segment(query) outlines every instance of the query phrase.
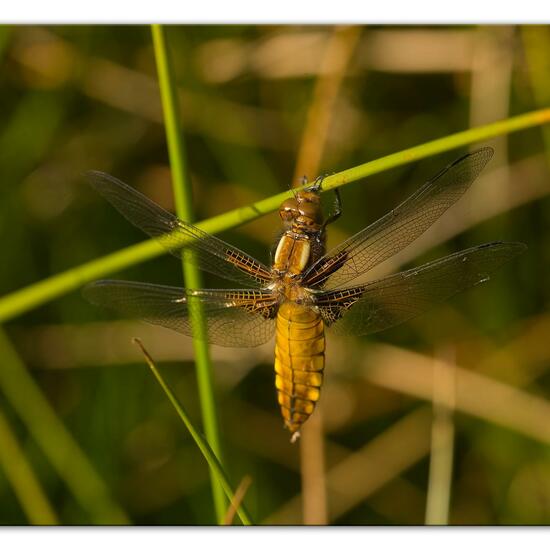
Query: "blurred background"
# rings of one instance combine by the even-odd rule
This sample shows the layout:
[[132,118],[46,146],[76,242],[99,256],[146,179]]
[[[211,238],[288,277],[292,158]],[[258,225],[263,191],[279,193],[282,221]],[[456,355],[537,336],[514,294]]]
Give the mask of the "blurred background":
[[[235,486],[247,474],[252,480],[245,500],[254,520],[261,523],[402,524],[550,524],[550,315],[546,312],[550,294],[550,128],[538,127],[490,141],[496,155],[467,195],[404,254],[381,265],[376,276],[492,240],[524,241],[530,249],[484,284],[403,325],[365,339],[329,338],[322,401],[299,445],[290,445],[274,396],[273,343],[254,349],[212,348],[224,460]],[[301,177],[336,172],[436,138],[550,105],[550,26],[331,27],[275,26],[184,26],[167,28],[178,81],[197,219],[204,219],[286,190]],[[17,355],[0,350],[0,368],[20,359],[52,407],[72,446],[87,468],[68,483],[60,466],[54,467],[36,433],[64,448],[49,427],[24,421],[2,381],[0,386],[0,518],[2,525],[34,523],[21,494],[21,469],[52,520],[64,524],[111,523],[123,516],[134,524],[208,524],[215,523],[207,465],[130,340],[139,335],[197,424],[200,416],[190,338],[123,318],[88,305],[79,292],[73,292],[6,322],[5,332]],[[144,26],[0,27],[0,241],[1,245],[0,294],[4,295],[143,240],[144,236],[83,182],[82,173],[93,168],[119,177],[168,209],[173,209],[170,173],[150,30]],[[338,243],[384,214],[465,150],[459,149],[342,187],[343,217],[330,228],[329,245]],[[280,224],[276,212],[220,236],[265,262]],[[181,286],[181,265],[170,256],[161,256],[112,277]],[[105,516],[95,515],[83,506],[89,487],[105,488]],[[224,284],[205,274],[206,288]]]

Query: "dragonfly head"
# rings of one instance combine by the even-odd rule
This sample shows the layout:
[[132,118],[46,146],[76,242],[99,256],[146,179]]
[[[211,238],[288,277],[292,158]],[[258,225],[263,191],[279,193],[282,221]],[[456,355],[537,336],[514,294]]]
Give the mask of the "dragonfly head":
[[281,218],[285,223],[290,224],[295,231],[300,232],[315,232],[320,230],[323,222],[323,219],[319,193],[309,190],[298,192],[294,198],[286,199],[281,205],[279,212]]

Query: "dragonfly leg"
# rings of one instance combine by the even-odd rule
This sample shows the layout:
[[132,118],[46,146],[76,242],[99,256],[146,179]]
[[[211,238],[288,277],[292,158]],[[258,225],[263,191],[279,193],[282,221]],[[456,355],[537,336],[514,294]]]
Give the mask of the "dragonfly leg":
[[[317,177],[314,181],[311,187],[311,190],[315,192],[319,192],[321,189],[323,180],[330,174],[325,174]],[[307,181],[303,183],[307,183]]]
[[[326,226],[335,221],[341,216],[342,212],[342,203],[340,194],[338,188],[334,189],[335,196],[335,200],[331,211],[323,224],[322,229],[323,231],[326,227]],[[320,192],[322,185],[322,183],[329,174],[325,174],[317,177],[314,181],[310,191]]]
[[338,189],[334,189],[335,196],[335,200],[331,211],[324,222],[322,227],[323,231],[326,227],[326,226],[335,221],[341,216],[342,212],[342,203],[340,194]]
[[327,226],[337,220],[341,216],[342,212],[342,203],[339,191],[338,189],[334,189],[335,196],[335,200],[332,208],[322,225],[320,230],[317,234],[316,239],[317,243],[323,247],[323,250],[325,245],[326,231]]

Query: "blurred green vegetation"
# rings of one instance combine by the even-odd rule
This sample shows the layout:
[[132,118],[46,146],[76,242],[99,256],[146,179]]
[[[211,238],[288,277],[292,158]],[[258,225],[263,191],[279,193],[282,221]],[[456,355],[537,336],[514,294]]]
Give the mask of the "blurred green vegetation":
[[[550,524],[550,378],[549,317],[550,227],[548,128],[537,127],[491,140],[496,156],[468,194],[397,262],[389,262],[383,270],[440,256],[489,240],[525,241],[530,250],[483,285],[404,325],[363,341],[328,340],[326,382],[321,396],[329,522],[337,524],[417,524],[425,521],[432,427],[431,401],[434,356],[455,364],[454,460],[451,480],[449,522],[457,524]],[[0,171],[1,296],[144,239],[142,235],[83,183],[81,174],[90,168],[113,173],[167,208],[174,209],[155,61],[149,27],[22,27],[0,27]],[[94,309],[76,291],[6,322],[0,353],[0,366],[6,379],[14,364],[24,363],[51,409],[52,418],[17,409],[7,391],[18,392],[17,381],[0,388],[0,414],[59,523],[211,524],[215,522],[207,466],[130,340],[139,335],[193,419],[201,423],[190,339]],[[355,35],[329,115],[321,160],[308,176],[341,170],[446,135],[548,106],[550,27],[364,27]],[[182,26],[168,28],[180,93],[196,218],[203,219],[288,189],[296,169],[316,85],[327,74],[333,26]],[[276,406],[270,346],[250,350],[212,349],[225,464],[235,486],[247,474],[253,479],[244,501],[258,522],[302,523],[300,448],[289,444]],[[464,151],[452,151],[343,187],[344,216],[330,229],[329,244],[335,244],[385,213]],[[264,261],[280,224],[274,213],[223,234],[223,238]],[[0,457],[0,524],[39,523],[21,496],[13,472]],[[117,273],[116,277],[181,286],[181,269],[173,258],[163,256]],[[205,286],[223,286],[215,277],[205,274]]]

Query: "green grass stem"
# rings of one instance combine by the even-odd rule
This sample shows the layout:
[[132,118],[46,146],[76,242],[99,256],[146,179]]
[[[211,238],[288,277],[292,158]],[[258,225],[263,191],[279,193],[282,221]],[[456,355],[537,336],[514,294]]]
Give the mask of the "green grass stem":
[[[152,239],[120,250],[48,278],[0,298],[0,323],[4,322],[79,288],[86,283],[159,256],[167,251]],[[323,189],[327,190],[424,158],[498,136],[542,125],[550,122],[550,108],[531,112],[494,123],[467,130],[413,147],[329,176],[324,180]],[[282,201],[292,195],[292,191],[286,191],[249,205],[238,208],[195,224],[201,229],[209,233],[214,234],[236,227],[277,209]]]
[[[160,89],[171,169],[176,212],[181,219],[190,222],[194,222],[192,188],[188,174],[184,140],[175,78],[165,31],[162,25],[152,25],[152,35]],[[222,457],[212,371],[212,365],[206,335],[207,329],[201,304],[197,301],[191,311],[197,380],[202,416],[206,438],[218,460],[222,463]],[[225,516],[227,505],[223,489],[214,470],[211,467],[210,472],[215,512],[218,523],[222,523]],[[192,261],[188,261],[194,252],[186,249],[183,256],[183,270],[186,288],[199,288],[203,287],[201,274],[198,268]]]
[[0,408],[0,466],[4,471],[6,479],[11,486],[30,524],[35,525],[57,525],[59,522],[49,501],[33,471],[10,426],[8,420]]
[[3,395],[23,421],[32,436],[57,473],[64,481],[78,503],[89,515],[94,524],[128,524],[129,520],[123,510],[110,497],[107,487],[96,472],[93,466],[67,430],[25,367],[3,330],[0,327],[0,388]]
[[[190,433],[201,452],[208,463],[211,471],[230,502],[236,502],[235,494],[222,465],[206,439],[202,436],[200,432],[193,424],[189,416],[183,406],[167,385],[150,355],[144,347],[140,339],[134,338],[134,343],[139,346],[144,355],[146,361],[156,379],[163,390],[174,407],[178,415]],[[244,525],[252,525],[251,519],[243,504],[239,503],[237,513]]]

